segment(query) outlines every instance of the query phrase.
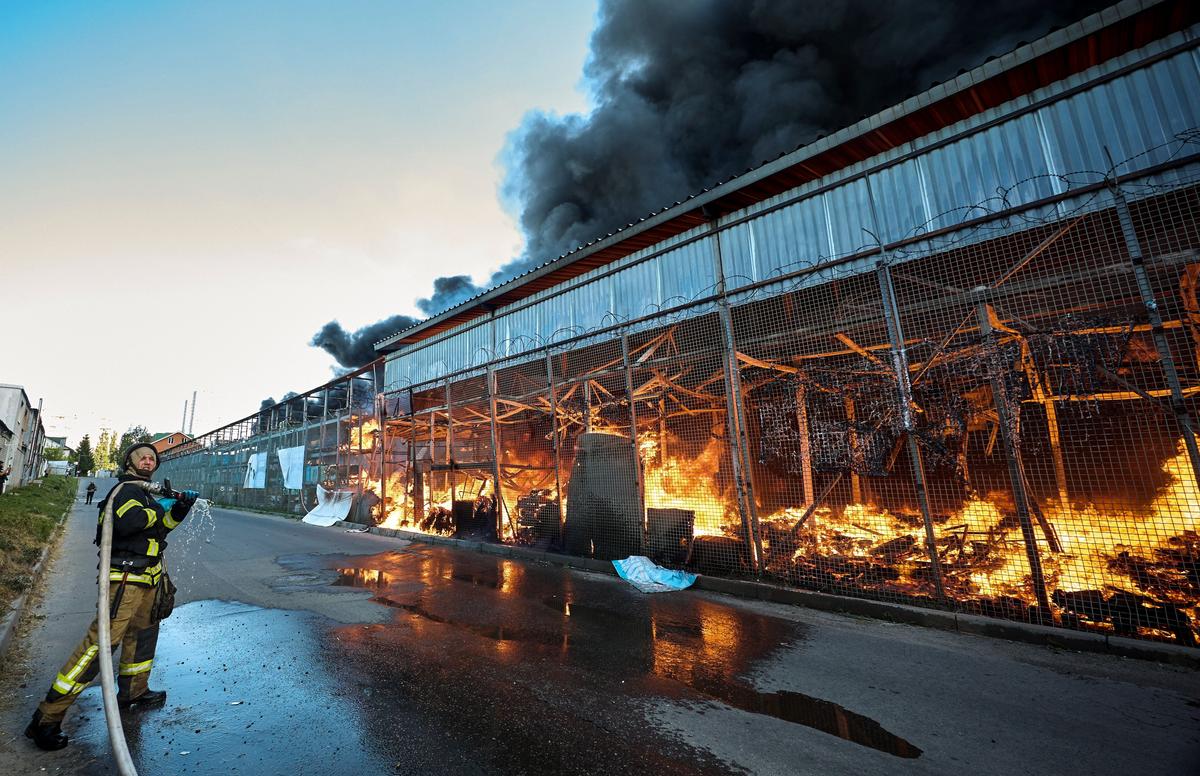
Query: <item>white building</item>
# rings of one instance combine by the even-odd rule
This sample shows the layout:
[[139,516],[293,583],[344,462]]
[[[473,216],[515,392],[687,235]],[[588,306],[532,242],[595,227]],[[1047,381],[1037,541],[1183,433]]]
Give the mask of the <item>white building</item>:
[[38,408],[33,407],[22,385],[0,384],[0,471],[10,470],[5,488],[12,489],[40,476],[44,467],[43,445],[46,437]]

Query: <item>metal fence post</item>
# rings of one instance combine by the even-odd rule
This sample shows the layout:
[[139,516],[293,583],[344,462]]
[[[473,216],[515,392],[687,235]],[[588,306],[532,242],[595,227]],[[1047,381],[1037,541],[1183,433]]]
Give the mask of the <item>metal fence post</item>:
[[591,383],[589,378],[583,377],[583,403],[584,407],[583,412],[583,433],[591,433]]
[[547,347],[545,354],[546,375],[551,413],[551,427],[552,449],[554,456],[555,469],[556,499],[558,510],[558,517],[560,532],[564,516],[564,512],[562,504],[562,478],[561,455],[561,443],[559,436],[557,394],[555,386],[552,355]]
[[[501,452],[498,439],[497,416],[496,408],[497,404],[496,396],[498,387],[496,374],[492,362],[488,363],[486,375],[489,410],[490,432],[490,440],[493,453],[493,466],[494,486],[493,491],[497,540],[503,541],[503,513],[505,508],[500,477],[500,460]],[[514,544],[516,541],[516,532],[514,524],[513,537]]]
[[448,467],[445,475],[448,481],[448,489],[450,494],[451,512],[453,509],[453,502],[457,497],[457,480],[456,473],[453,468],[454,461],[453,446],[454,433],[453,429],[452,396],[451,381],[447,378],[445,386],[446,424],[446,440],[445,463]]
[[929,555],[934,585],[938,598],[944,602],[946,598],[943,583],[941,567],[932,520],[922,453],[916,436],[912,407],[913,403],[908,359],[903,329],[890,268],[885,259],[881,259],[878,264],[877,276],[881,292],[881,298],[891,346],[892,365],[896,375],[899,406],[914,478],[914,482],[925,529],[927,550]]
[[751,475],[751,466],[749,454],[749,440],[744,421],[740,370],[726,286],[719,234],[715,220],[710,222],[711,239],[713,243],[713,261],[717,292],[717,303],[721,325],[728,428],[731,447],[731,460],[747,548],[752,568],[756,575],[761,574],[763,553],[758,515]]
[[389,448],[389,443],[387,438],[386,407],[386,395],[377,393],[375,407],[379,432],[378,447],[380,458],[380,509],[382,518],[380,522],[385,522],[390,515],[387,506],[387,460]]
[[639,510],[642,533],[640,546],[645,547],[645,532],[647,527],[646,520],[645,488],[644,479],[639,452],[637,418],[631,367],[629,355],[628,333],[622,332],[620,339],[625,388],[629,403],[630,429],[630,442],[638,494]]
[[406,473],[406,500],[410,502],[410,519],[417,525],[423,517],[423,508],[424,500],[423,483],[421,483],[422,490],[418,493],[417,464],[417,415],[410,389],[410,423],[408,467]]
[[720,311],[723,333],[727,414],[735,481],[742,510],[742,520],[752,567],[756,574],[761,572],[761,560],[763,556],[754,491],[750,478],[749,443],[744,424],[740,369],[732,328],[731,315],[727,303],[722,299]]
[[[989,356],[988,373],[993,395],[993,404],[997,412],[1000,438],[1004,451],[1019,522],[1029,564],[1034,591],[1038,602],[1037,621],[1041,622],[1051,613],[1043,570],[1030,515],[1029,496],[1025,488],[1017,450],[1012,436],[1007,392],[1001,367],[994,351]],[[987,299],[989,290],[985,287],[976,288],[976,308],[978,323],[985,345],[994,349],[996,344]]]

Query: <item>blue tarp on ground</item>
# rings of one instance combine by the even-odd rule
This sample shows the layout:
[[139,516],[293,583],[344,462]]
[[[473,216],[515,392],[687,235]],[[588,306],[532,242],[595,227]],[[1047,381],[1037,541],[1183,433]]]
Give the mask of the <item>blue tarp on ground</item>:
[[685,589],[695,582],[697,575],[681,571],[663,568],[653,563],[649,558],[642,556],[631,556],[623,560],[614,560],[613,564],[619,576],[632,584],[644,593],[664,592]]

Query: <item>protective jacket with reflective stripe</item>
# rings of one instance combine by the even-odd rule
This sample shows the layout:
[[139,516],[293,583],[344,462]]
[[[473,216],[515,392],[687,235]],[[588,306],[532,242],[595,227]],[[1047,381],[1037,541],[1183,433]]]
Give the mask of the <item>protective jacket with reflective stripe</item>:
[[98,545],[108,500],[113,499],[113,532],[111,568],[116,575],[110,578],[119,580],[125,571],[130,571],[128,581],[138,584],[150,585],[157,584],[161,571],[161,557],[167,545],[166,535],[182,521],[190,509],[190,505],[178,501],[168,512],[163,509],[156,497],[140,486],[123,484],[139,479],[131,475],[121,475],[118,483],[100,504],[96,540]]

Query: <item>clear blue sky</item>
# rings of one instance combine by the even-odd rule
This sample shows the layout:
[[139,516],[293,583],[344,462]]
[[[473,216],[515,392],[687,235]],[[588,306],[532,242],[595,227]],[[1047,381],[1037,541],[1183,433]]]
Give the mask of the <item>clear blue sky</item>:
[[[312,387],[330,378],[331,358],[306,342],[330,318],[352,329],[396,313],[415,313],[414,298],[427,294],[436,275],[463,273],[481,279],[520,250],[519,234],[497,199],[497,154],[525,111],[536,108],[564,113],[587,110],[579,85],[596,8],[591,1],[306,2],[301,0],[218,2],[0,2],[0,382],[24,384],[33,398],[44,397],[51,433],[95,433],[102,424],[121,430],[133,422],[168,431],[178,425],[184,399],[200,389],[195,428],[205,430],[253,411],[262,397]],[[150,357],[136,377],[116,374],[106,366],[114,351],[131,348]]]

